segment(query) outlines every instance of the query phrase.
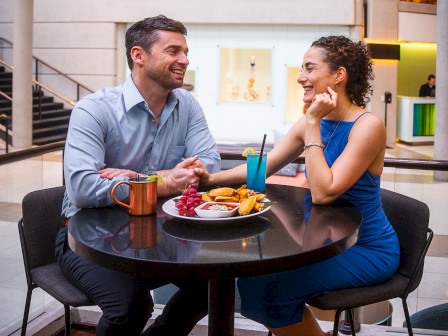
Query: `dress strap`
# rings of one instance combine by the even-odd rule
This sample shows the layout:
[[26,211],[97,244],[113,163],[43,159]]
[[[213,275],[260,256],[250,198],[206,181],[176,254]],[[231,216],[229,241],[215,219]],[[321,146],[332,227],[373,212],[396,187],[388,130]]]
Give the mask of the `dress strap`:
[[372,112],[368,112],[366,111],[364,112],[357,117],[351,124],[348,130],[350,132],[352,128],[358,119],[362,117],[362,116],[366,114],[370,113]]
[[366,111],[364,112],[357,117],[353,122],[354,123],[360,118],[364,115],[368,113],[372,113],[370,112]]

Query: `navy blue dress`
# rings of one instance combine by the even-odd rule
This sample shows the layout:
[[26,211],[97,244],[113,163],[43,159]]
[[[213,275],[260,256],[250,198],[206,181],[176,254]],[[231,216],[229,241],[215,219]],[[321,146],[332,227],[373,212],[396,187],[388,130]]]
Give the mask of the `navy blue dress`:
[[[400,257],[400,250],[398,238],[393,228],[390,224],[382,208],[380,193],[380,177],[366,171],[357,182],[339,198],[349,201],[361,210],[363,217],[360,239],[353,247],[341,254],[325,261],[291,271],[264,276],[251,277],[238,279],[238,287],[241,297],[241,314],[264,325],[274,328],[281,328],[301,321],[306,300],[311,297],[333,290],[381,283],[389,279],[395,272],[398,266]],[[353,125],[357,121],[350,122],[327,120],[321,120],[321,127],[322,138],[325,146],[324,155],[330,167],[342,152],[347,144],[349,134]]]

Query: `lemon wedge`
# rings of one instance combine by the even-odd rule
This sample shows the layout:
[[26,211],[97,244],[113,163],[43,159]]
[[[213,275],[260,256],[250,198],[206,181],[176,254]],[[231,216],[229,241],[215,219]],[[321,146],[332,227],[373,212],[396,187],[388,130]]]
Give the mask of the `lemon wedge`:
[[158,185],[163,184],[163,180],[162,177],[161,177],[157,175],[151,175],[146,178],[146,181],[154,181],[156,180]]
[[252,147],[247,147],[243,150],[242,155],[244,157],[246,157],[250,154],[257,154],[256,150]]

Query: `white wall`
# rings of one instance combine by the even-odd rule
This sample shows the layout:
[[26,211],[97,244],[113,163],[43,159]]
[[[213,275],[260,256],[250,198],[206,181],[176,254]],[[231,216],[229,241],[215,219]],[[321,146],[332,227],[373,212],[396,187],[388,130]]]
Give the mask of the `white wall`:
[[[196,69],[196,88],[197,98],[203,106],[214,136],[220,141],[228,140],[239,141],[261,141],[263,133],[268,133],[268,142],[273,140],[273,128],[285,131],[291,126],[285,121],[286,105],[286,66],[300,66],[303,54],[313,40],[328,33],[348,35],[353,27],[359,27],[362,18],[356,16],[362,6],[362,0],[315,0],[311,1],[269,0],[244,1],[240,0],[191,0],[187,1],[161,0],[157,1],[139,0],[126,1],[118,0],[34,0],[33,54],[95,91],[104,86],[114,86],[121,80],[123,69],[123,59],[121,53],[123,41],[119,39],[123,25],[137,21],[145,17],[163,14],[183,22],[189,28],[188,41],[190,49],[190,69]],[[218,101],[218,90],[219,58],[218,45],[224,47],[247,47],[272,49],[272,62],[271,103],[224,103]],[[13,40],[13,14],[14,0],[0,0],[0,36]],[[65,90],[57,85],[59,90]]]
[[[273,142],[273,129],[287,131],[292,123],[286,121],[287,87],[287,67],[300,67],[302,63],[302,56],[313,41],[321,36],[331,34],[349,34],[348,27],[303,27],[285,26],[281,27],[265,26],[236,26],[222,25],[216,26],[188,25],[188,34],[187,39],[189,47],[190,70],[196,70],[195,95],[201,104],[207,117],[212,133],[218,141],[240,141],[261,142],[264,133],[268,134],[268,141]],[[272,57],[271,103],[251,102],[225,102],[219,101],[219,86],[220,48],[239,48],[272,49]]]
[[[402,41],[425,42],[436,42],[437,40],[436,34],[437,28],[437,18],[435,15],[401,12],[398,15],[398,40]],[[418,23],[419,29],[416,29],[416,23]]]

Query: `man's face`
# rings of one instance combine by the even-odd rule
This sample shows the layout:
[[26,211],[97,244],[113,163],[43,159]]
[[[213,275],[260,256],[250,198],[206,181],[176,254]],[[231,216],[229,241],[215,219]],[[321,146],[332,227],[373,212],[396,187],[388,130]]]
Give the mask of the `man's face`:
[[435,78],[432,78],[428,80],[428,84],[431,88],[432,87],[435,85]]
[[188,48],[185,37],[182,33],[166,31],[159,31],[159,40],[155,42],[147,56],[147,60],[145,68],[146,76],[152,81],[164,88],[170,90],[181,87],[183,85],[184,75],[189,63],[188,58]]

